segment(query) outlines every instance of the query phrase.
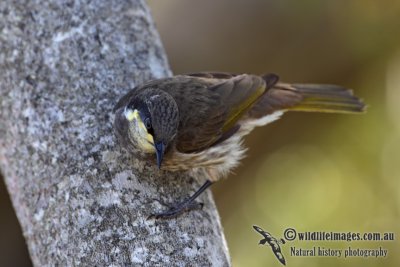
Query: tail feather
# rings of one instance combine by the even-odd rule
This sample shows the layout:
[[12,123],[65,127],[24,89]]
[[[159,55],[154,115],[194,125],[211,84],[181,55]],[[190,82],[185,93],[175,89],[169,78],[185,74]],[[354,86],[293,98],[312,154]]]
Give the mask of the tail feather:
[[353,95],[352,91],[343,87],[332,85],[308,84],[293,84],[288,87],[287,85],[281,86],[278,83],[277,88],[285,90],[291,90],[296,93],[301,95],[301,101],[300,101],[287,109],[292,110],[300,111],[319,112],[342,113],[357,113],[364,112],[365,106],[362,100]]

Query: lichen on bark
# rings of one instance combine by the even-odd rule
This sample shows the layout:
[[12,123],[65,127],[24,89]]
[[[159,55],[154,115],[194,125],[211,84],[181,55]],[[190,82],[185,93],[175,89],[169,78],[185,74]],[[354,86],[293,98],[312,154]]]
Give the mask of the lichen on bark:
[[33,263],[37,266],[133,266],[137,265],[160,266],[170,265],[183,266],[230,266],[229,258],[218,214],[209,191],[201,198],[206,207],[169,220],[147,220],[149,213],[164,209],[154,198],[172,203],[185,197],[202,183],[183,173],[171,173],[159,171],[152,162],[143,162],[133,157],[119,147],[113,133],[113,106],[121,96],[136,85],[150,79],[171,75],[167,61],[149,12],[144,2],[139,0],[95,1],[38,0],[34,1],[1,1],[0,7],[0,167],[25,237]]

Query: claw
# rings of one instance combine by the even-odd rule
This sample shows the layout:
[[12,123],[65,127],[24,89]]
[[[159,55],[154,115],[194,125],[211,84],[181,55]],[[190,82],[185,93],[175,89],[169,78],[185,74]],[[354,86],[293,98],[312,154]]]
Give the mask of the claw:
[[156,219],[164,219],[174,217],[183,213],[186,211],[189,211],[195,209],[202,209],[204,205],[203,203],[194,202],[196,201],[194,200],[212,184],[212,182],[208,180],[202,185],[202,187],[198,190],[191,196],[187,199],[180,203],[174,206],[170,206],[166,204],[162,201],[154,198],[154,200],[158,202],[162,205],[170,208],[169,209],[169,210],[163,212],[151,214],[147,219],[155,218]]
[[[154,218],[157,219],[165,219],[175,217],[185,212],[198,209],[202,209],[204,205],[203,203],[195,202],[191,202],[186,200],[181,203],[180,203],[175,206],[171,206],[168,210],[158,213],[154,213],[149,216],[148,219]],[[167,206],[169,205],[164,205]]]

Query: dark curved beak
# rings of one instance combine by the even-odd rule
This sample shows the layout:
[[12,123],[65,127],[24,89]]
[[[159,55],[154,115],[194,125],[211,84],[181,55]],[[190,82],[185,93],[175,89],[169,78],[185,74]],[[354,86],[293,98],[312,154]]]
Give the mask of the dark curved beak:
[[158,142],[156,143],[155,144],[156,153],[157,159],[157,165],[159,169],[161,168],[161,164],[162,164],[163,157],[165,150],[165,146],[163,142]]

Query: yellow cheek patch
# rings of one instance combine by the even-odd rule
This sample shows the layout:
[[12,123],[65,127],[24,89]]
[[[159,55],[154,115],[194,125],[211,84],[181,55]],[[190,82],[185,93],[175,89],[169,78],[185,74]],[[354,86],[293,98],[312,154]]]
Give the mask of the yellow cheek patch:
[[152,144],[153,147],[154,145],[154,140],[152,135],[148,134],[147,133],[146,139],[148,142]]
[[135,112],[135,118],[137,122],[138,126],[140,129],[140,131],[147,134],[147,132],[148,134],[147,129],[144,124],[140,117],[138,112],[136,111],[138,110],[135,110],[136,114]]
[[[148,134],[147,129],[146,129],[141,121],[138,121],[138,125],[140,129],[139,132],[138,144],[144,151],[151,153],[155,152],[154,144],[154,140],[152,135],[150,134]],[[143,127],[141,125],[142,123]]]
[[124,114],[127,120],[131,122],[132,122],[135,117],[137,117],[138,113],[136,109],[133,111],[130,109],[126,109],[124,112]]
[[143,151],[149,153],[153,153],[155,152],[155,148],[152,142],[151,144],[148,140],[140,139],[142,140],[138,140],[138,144]]
[[125,112],[125,116],[128,121],[132,123],[132,127],[136,127],[136,129],[132,132],[136,132],[135,137],[136,140],[138,145],[143,151],[151,153],[155,152],[154,144],[154,140],[152,135],[148,133],[147,129],[144,124],[140,116],[138,111],[136,109],[134,110],[127,109]]

